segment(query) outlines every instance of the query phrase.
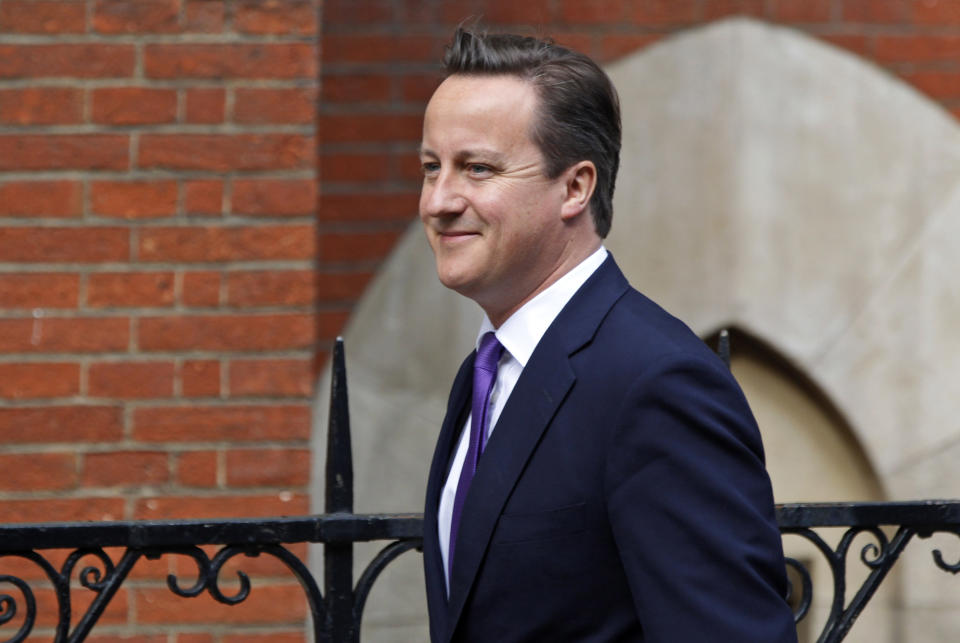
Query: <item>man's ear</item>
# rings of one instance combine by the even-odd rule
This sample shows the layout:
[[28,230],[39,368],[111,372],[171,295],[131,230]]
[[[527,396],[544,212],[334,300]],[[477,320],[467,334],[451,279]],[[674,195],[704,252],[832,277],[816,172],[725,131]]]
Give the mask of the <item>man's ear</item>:
[[561,211],[561,218],[566,221],[572,220],[588,209],[589,203],[597,183],[597,174],[595,165],[591,161],[585,160],[577,163],[566,170],[563,175],[566,192]]

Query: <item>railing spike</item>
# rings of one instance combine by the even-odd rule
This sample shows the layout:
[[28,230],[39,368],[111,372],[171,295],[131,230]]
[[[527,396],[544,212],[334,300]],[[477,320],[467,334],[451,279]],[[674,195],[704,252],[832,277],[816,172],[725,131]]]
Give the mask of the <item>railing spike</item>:
[[344,343],[342,337],[337,337],[333,347],[329,418],[327,442],[326,467],[325,513],[353,512],[353,481],[352,454]]
[[720,330],[718,339],[717,352],[718,355],[729,369],[731,364],[730,343],[729,330],[725,328]]

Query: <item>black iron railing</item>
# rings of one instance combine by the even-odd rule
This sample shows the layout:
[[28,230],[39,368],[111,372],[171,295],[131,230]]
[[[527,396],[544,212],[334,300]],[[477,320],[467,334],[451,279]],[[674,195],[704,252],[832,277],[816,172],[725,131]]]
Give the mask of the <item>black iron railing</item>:
[[[301,584],[309,606],[314,639],[319,642],[357,642],[366,598],[378,575],[394,558],[421,545],[422,517],[415,514],[365,515],[353,513],[353,483],[345,360],[340,339],[333,350],[331,399],[326,470],[326,514],[304,517],[257,519],[28,524],[0,526],[0,628],[21,626],[14,632],[0,635],[3,641],[20,642],[30,636],[37,621],[37,599],[29,581],[3,571],[2,560],[13,557],[28,560],[40,568],[55,590],[58,612],[54,642],[84,641],[137,562],[173,554],[190,556],[197,566],[196,580],[185,588],[173,573],[166,578],[171,593],[187,598],[207,593],[220,603],[241,604],[255,589],[246,573],[238,571],[239,587],[226,593],[219,584],[224,564],[239,557],[273,556],[284,564]],[[939,531],[960,535],[960,502],[930,501],[902,503],[798,504],[777,506],[777,517],[782,533],[807,538],[827,561],[833,579],[833,595],[827,620],[818,641],[825,643],[841,641],[913,537],[926,538]],[[864,533],[874,541],[862,548],[859,557],[869,574],[851,600],[847,601],[847,559],[853,540]],[[798,622],[807,617],[814,593],[809,570],[801,561],[787,559],[799,578],[795,617]],[[322,543],[324,547],[323,590],[304,562],[287,547],[299,543]],[[353,543],[370,541],[389,541],[354,584],[353,571]],[[93,602],[74,624],[72,616],[71,586],[75,573],[78,586],[93,593]],[[834,549],[813,529],[823,527],[847,528]],[[72,551],[58,569],[42,552],[58,548]],[[938,549],[932,554],[937,567],[956,574],[960,564],[946,562]],[[104,548],[121,547],[124,552],[114,561]],[[205,545],[221,546],[211,557],[200,547]],[[98,563],[77,569],[78,563],[91,557]],[[881,527],[896,528],[891,538]]]

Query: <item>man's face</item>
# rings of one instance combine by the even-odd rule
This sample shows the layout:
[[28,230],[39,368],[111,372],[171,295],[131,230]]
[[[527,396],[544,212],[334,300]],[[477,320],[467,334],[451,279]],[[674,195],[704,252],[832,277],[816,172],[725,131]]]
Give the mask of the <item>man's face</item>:
[[478,302],[497,325],[554,278],[564,258],[565,236],[560,210],[566,191],[563,176],[552,180],[545,177],[542,153],[529,136],[538,103],[533,86],[517,77],[453,75],[445,80],[432,97],[425,114],[421,158],[424,177],[419,210],[431,246],[435,254],[438,274],[442,284]]

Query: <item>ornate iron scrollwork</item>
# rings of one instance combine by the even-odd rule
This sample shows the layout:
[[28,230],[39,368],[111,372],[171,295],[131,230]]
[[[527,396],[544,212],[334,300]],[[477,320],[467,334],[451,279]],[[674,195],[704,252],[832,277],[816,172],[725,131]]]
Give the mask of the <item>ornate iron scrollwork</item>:
[[[59,613],[54,636],[54,643],[83,642],[137,561],[172,554],[189,556],[197,566],[197,580],[187,587],[173,574],[166,577],[169,590],[186,599],[207,592],[216,600],[227,605],[241,604],[255,589],[247,573],[237,570],[239,589],[230,595],[220,588],[220,576],[226,563],[238,556],[271,556],[283,562],[303,587],[312,614],[314,641],[344,643],[358,641],[362,614],[373,583],[386,566],[404,552],[420,547],[424,524],[421,515],[354,515],[345,365],[342,342],[338,341],[333,352],[333,375],[327,470],[327,514],[288,518],[197,521],[0,525],[0,561],[6,557],[22,558],[38,566],[54,588]],[[834,588],[829,617],[819,643],[841,641],[914,534],[924,539],[940,531],[960,536],[960,502],[929,501],[906,503],[846,503],[779,506],[776,516],[783,535],[796,535],[812,543],[828,563]],[[0,584],[12,585],[22,598],[0,591],[0,627],[14,624],[21,615],[24,623],[5,643],[20,643],[32,633],[37,619],[37,600],[29,582],[0,569]],[[859,534],[869,534],[874,540],[860,549],[859,559],[869,572],[866,579],[848,604],[845,599],[847,584],[846,567],[849,552]],[[283,545],[295,543],[325,543],[324,593],[306,565]],[[71,630],[71,576],[82,559],[93,556],[97,564],[83,566],[77,575],[80,586],[96,595],[77,625]],[[785,563],[799,575],[801,593],[795,609],[796,622],[808,617],[814,589],[810,573],[803,563],[790,557]],[[370,563],[354,587],[352,573],[353,543],[376,540],[389,542]],[[50,549],[72,549],[59,571],[37,551]],[[839,526],[846,529],[835,550],[814,529]],[[960,572],[960,562],[948,563],[938,548],[932,554],[938,568],[955,574]],[[115,562],[105,552],[104,547],[123,547],[124,554]],[[880,526],[897,526],[896,534],[889,539]],[[199,546],[220,546],[212,558]]]

